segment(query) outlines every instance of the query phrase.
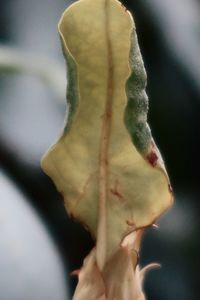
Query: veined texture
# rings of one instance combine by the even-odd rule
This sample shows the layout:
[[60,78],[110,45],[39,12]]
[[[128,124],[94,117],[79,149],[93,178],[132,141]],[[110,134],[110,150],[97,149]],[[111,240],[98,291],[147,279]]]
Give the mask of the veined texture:
[[172,197],[168,178],[160,154],[152,139],[150,130],[146,122],[148,106],[148,100],[145,92],[146,82],[146,76],[138,44],[133,20],[129,12],[117,0],[80,0],[67,9],[60,20],[59,27],[63,50],[68,66],[68,81],[67,97],[70,107],[70,112],[67,124],[61,136],[43,157],[42,162],[42,168],[53,180],[59,192],[63,194],[64,200],[68,213],[88,227],[93,236],[97,239],[97,262],[99,269],[103,270],[105,264],[119,248],[122,241],[134,229],[149,226],[172,204]]

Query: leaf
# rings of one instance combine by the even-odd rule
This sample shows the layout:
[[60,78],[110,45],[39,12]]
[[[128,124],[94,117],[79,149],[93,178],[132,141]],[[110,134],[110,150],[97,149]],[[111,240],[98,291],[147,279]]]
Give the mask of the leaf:
[[172,195],[167,174],[160,154],[153,140],[147,122],[148,99],[145,92],[146,82],[146,74],[138,45],[134,22],[129,12],[117,0],[81,0],[70,6],[64,13],[59,23],[59,30],[64,54],[68,67],[68,78],[67,97],[69,105],[69,115],[67,123],[60,138],[49,150],[42,159],[42,168],[53,180],[59,192],[63,194],[65,205],[68,213],[88,227],[91,233],[97,240],[96,258],[98,267],[102,271],[105,265],[121,248],[121,244],[125,237],[136,229],[151,225],[172,203]]

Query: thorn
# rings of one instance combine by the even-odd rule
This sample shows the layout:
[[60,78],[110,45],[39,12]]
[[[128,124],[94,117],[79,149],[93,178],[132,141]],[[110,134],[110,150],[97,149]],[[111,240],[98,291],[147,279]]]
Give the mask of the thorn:
[[146,273],[149,271],[153,269],[160,269],[161,267],[161,265],[157,263],[152,263],[150,264],[149,264],[141,269],[140,272],[141,279],[143,279]]
[[159,226],[158,225],[154,223],[153,225],[152,223],[152,227],[155,229],[159,229]]
[[127,12],[127,8],[121,3],[121,5],[125,12]]
[[79,274],[81,270],[79,269],[77,269],[75,270],[71,272],[70,271],[70,276],[79,276]]
[[172,194],[173,192],[173,190],[171,184],[169,182],[168,187],[169,190]]

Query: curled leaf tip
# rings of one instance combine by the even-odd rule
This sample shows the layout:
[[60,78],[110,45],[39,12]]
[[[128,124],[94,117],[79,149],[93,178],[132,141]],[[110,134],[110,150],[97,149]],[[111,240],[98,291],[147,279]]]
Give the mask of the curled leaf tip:
[[161,265],[157,263],[153,263],[149,264],[141,269],[140,272],[140,277],[143,282],[144,278],[144,277],[148,271],[149,272],[151,270],[156,269],[160,269],[161,267]]

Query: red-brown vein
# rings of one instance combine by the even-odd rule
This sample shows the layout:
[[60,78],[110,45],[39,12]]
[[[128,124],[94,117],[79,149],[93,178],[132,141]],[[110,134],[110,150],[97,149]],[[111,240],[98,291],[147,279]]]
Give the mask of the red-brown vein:
[[108,156],[109,142],[111,127],[112,115],[113,93],[113,71],[112,50],[111,43],[109,35],[109,0],[105,0],[105,29],[107,48],[107,67],[108,65],[107,82],[106,94],[105,105],[105,109],[102,121],[101,138],[100,142],[99,159],[99,199],[98,216],[97,239],[97,263],[100,270],[102,270],[104,266],[106,257],[106,250],[107,252],[106,241],[107,240],[106,233],[107,215],[106,206],[108,194],[108,166],[109,168]]

